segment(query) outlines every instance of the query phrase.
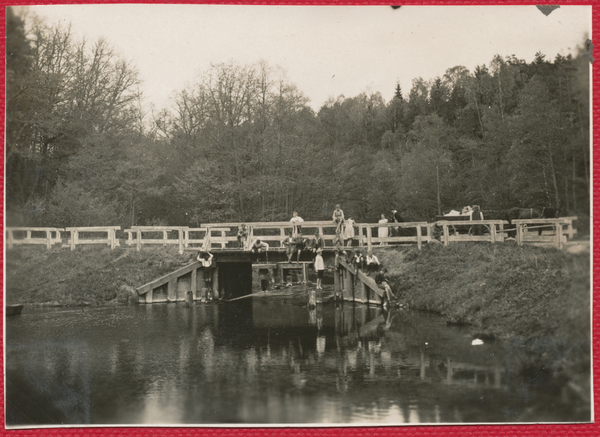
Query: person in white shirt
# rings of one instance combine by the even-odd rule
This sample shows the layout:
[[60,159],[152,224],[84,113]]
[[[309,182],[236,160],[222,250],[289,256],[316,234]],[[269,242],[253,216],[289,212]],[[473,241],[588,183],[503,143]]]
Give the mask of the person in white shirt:
[[204,281],[205,281],[207,292],[207,296],[204,296],[203,299],[210,299],[210,292],[212,280],[212,266],[213,256],[210,252],[206,251],[207,252],[198,252],[197,260],[201,263]]
[[298,212],[297,211],[293,211],[293,216],[290,220],[290,221],[293,225],[293,237],[297,237],[298,235],[302,233],[300,224],[304,221],[301,217],[298,216]]
[[265,242],[264,242],[259,239],[258,239],[253,242],[253,243],[251,247],[251,252],[257,254],[257,263],[260,263],[260,258],[259,260],[260,255],[259,254],[263,252],[265,253],[266,260],[268,263],[268,255],[269,245]]
[[318,248],[316,257],[314,263],[315,270],[317,274],[317,282],[316,289],[323,289],[322,286],[322,281],[325,269],[324,262],[322,255],[322,250]]
[[370,272],[375,272],[379,270],[380,264],[380,263],[378,259],[370,250],[367,254],[366,261],[367,271]]
[[351,217],[346,220],[345,221],[344,238],[346,241],[346,246],[351,248],[353,241],[355,237],[355,231],[354,226],[355,222]]

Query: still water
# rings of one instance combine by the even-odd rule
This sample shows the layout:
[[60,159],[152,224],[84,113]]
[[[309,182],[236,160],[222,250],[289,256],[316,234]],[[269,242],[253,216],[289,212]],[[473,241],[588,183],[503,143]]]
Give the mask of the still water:
[[[499,342],[472,345],[473,335],[467,328],[447,326],[442,318],[424,313],[400,310],[384,313],[380,308],[348,303],[327,303],[311,312],[297,300],[281,297],[257,298],[188,307],[183,304],[158,304],[124,307],[41,310],[6,319],[6,355],[7,425],[54,424],[223,424],[300,423],[381,424],[475,422],[566,421],[575,419],[568,406],[560,406],[560,389],[521,378],[516,370],[519,351]],[[564,417],[546,415],[546,407],[563,412]]]

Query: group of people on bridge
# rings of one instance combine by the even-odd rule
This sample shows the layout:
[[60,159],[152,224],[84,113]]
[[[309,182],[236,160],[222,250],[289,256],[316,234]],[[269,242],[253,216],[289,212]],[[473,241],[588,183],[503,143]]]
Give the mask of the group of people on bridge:
[[[283,242],[286,251],[288,262],[291,262],[294,254],[296,254],[296,261],[299,262],[301,253],[308,250],[315,257],[318,250],[323,250],[325,246],[323,239],[318,230],[314,232],[314,239],[304,238],[302,234],[302,223],[305,221],[298,215],[298,211],[294,211],[291,219],[292,229],[288,233]],[[343,211],[338,203],[333,211],[332,218],[333,222],[336,226],[335,235],[333,239],[334,250],[340,250],[344,247],[349,247],[353,246],[356,238],[355,227],[356,223],[352,217],[346,218]],[[250,246],[250,251],[254,254],[258,254],[265,253],[266,260],[268,261],[269,244],[257,237]],[[241,224],[238,229],[237,234],[238,248],[245,248],[248,238],[248,228],[246,224]],[[378,228],[378,236],[384,238],[388,236],[388,226]],[[399,223],[402,219],[397,211],[392,210],[392,222]],[[378,222],[383,224],[389,222],[385,215],[381,213],[381,218]]]

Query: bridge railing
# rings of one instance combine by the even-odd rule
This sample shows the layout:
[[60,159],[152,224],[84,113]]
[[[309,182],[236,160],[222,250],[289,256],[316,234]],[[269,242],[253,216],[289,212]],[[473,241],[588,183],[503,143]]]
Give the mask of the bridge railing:
[[[73,251],[77,245],[102,244],[105,244],[109,246],[113,249],[120,245],[119,241],[116,237],[116,231],[122,228],[119,226],[103,226],[101,227],[69,227],[65,228],[65,231],[70,233],[70,237],[67,242],[67,244],[62,247],[70,247]],[[104,236],[96,237],[96,234],[107,234]],[[81,233],[85,235],[82,239]]]
[[[243,249],[248,249],[254,240],[259,239],[268,243],[271,249],[275,250],[284,248],[283,242],[288,232],[294,230],[294,225],[288,221],[283,222],[246,222],[248,234],[246,245]],[[238,248],[237,231],[241,223],[210,223],[204,225],[207,230],[203,247],[227,249]],[[310,239],[317,229],[323,239],[326,246],[333,246],[333,242],[335,235],[336,225],[331,221],[305,221],[300,224],[303,236]]]
[[[499,242],[503,242],[507,235],[504,231],[504,226],[508,224],[508,221],[500,220],[440,220],[431,225],[429,233],[434,238],[438,237],[446,247],[450,242],[473,242],[480,241],[494,243]],[[472,232],[479,227],[480,232]],[[434,234],[439,233],[439,235]]]
[[[563,245],[567,240],[567,235],[564,235],[565,229],[570,237],[576,232],[572,227],[572,221],[577,218],[569,217],[565,218],[559,218],[543,219],[539,218],[531,219],[516,219],[512,220],[512,224],[516,225],[516,239],[519,245],[524,245],[525,243],[534,244],[540,244],[553,245],[561,249]],[[549,228],[553,228],[553,233],[549,236],[537,231]]]
[[[142,245],[150,245],[154,244],[169,245],[169,244],[178,245],[179,253],[183,253],[185,245],[185,231],[190,229],[186,226],[181,227],[175,226],[133,226],[129,229],[123,231],[128,234],[127,245],[135,245],[137,250],[141,250]],[[171,233],[176,233],[177,238],[170,238]],[[144,236],[149,237],[151,238],[144,238]],[[133,236],[135,233],[135,240]]]
[[[404,222],[402,223],[395,223],[363,224],[359,224],[360,234],[360,242],[361,246],[366,245],[370,251],[373,244],[385,245],[389,243],[417,243],[420,250],[423,242],[428,242],[432,238],[428,229],[431,224],[424,222]],[[380,237],[380,228],[387,229],[388,237]],[[373,238],[373,229],[377,229],[377,236]],[[422,232],[425,228],[425,234]]]
[[62,243],[61,233],[65,230],[61,228],[41,227],[5,227],[6,242],[9,250],[10,249],[17,245],[46,245],[46,249],[50,249],[52,245]]
[[567,236],[568,240],[572,240],[575,233],[576,235],[577,231],[573,226],[573,221],[577,220],[579,218],[576,216],[570,216],[568,217],[561,217],[563,230],[562,229],[563,235]]

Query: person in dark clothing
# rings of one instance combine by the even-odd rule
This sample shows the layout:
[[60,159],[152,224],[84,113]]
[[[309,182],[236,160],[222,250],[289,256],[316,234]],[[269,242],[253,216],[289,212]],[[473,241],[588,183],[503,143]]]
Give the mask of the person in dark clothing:
[[384,290],[388,301],[390,302],[396,299],[395,295],[393,293],[386,276],[387,270],[384,266],[377,274],[375,278],[375,281],[380,288]]
[[297,263],[299,263],[301,253],[305,248],[306,242],[304,238],[302,237],[302,233],[298,232],[297,236],[294,239],[295,246],[297,253]]
[[259,272],[260,279],[261,285],[261,291],[266,292],[268,288],[269,282],[269,273],[267,269],[260,269]]
[[323,238],[320,237],[318,229],[315,233],[314,239],[310,240],[308,247],[309,251],[314,254],[316,255],[317,250],[319,249],[323,249],[324,247],[324,242]]

